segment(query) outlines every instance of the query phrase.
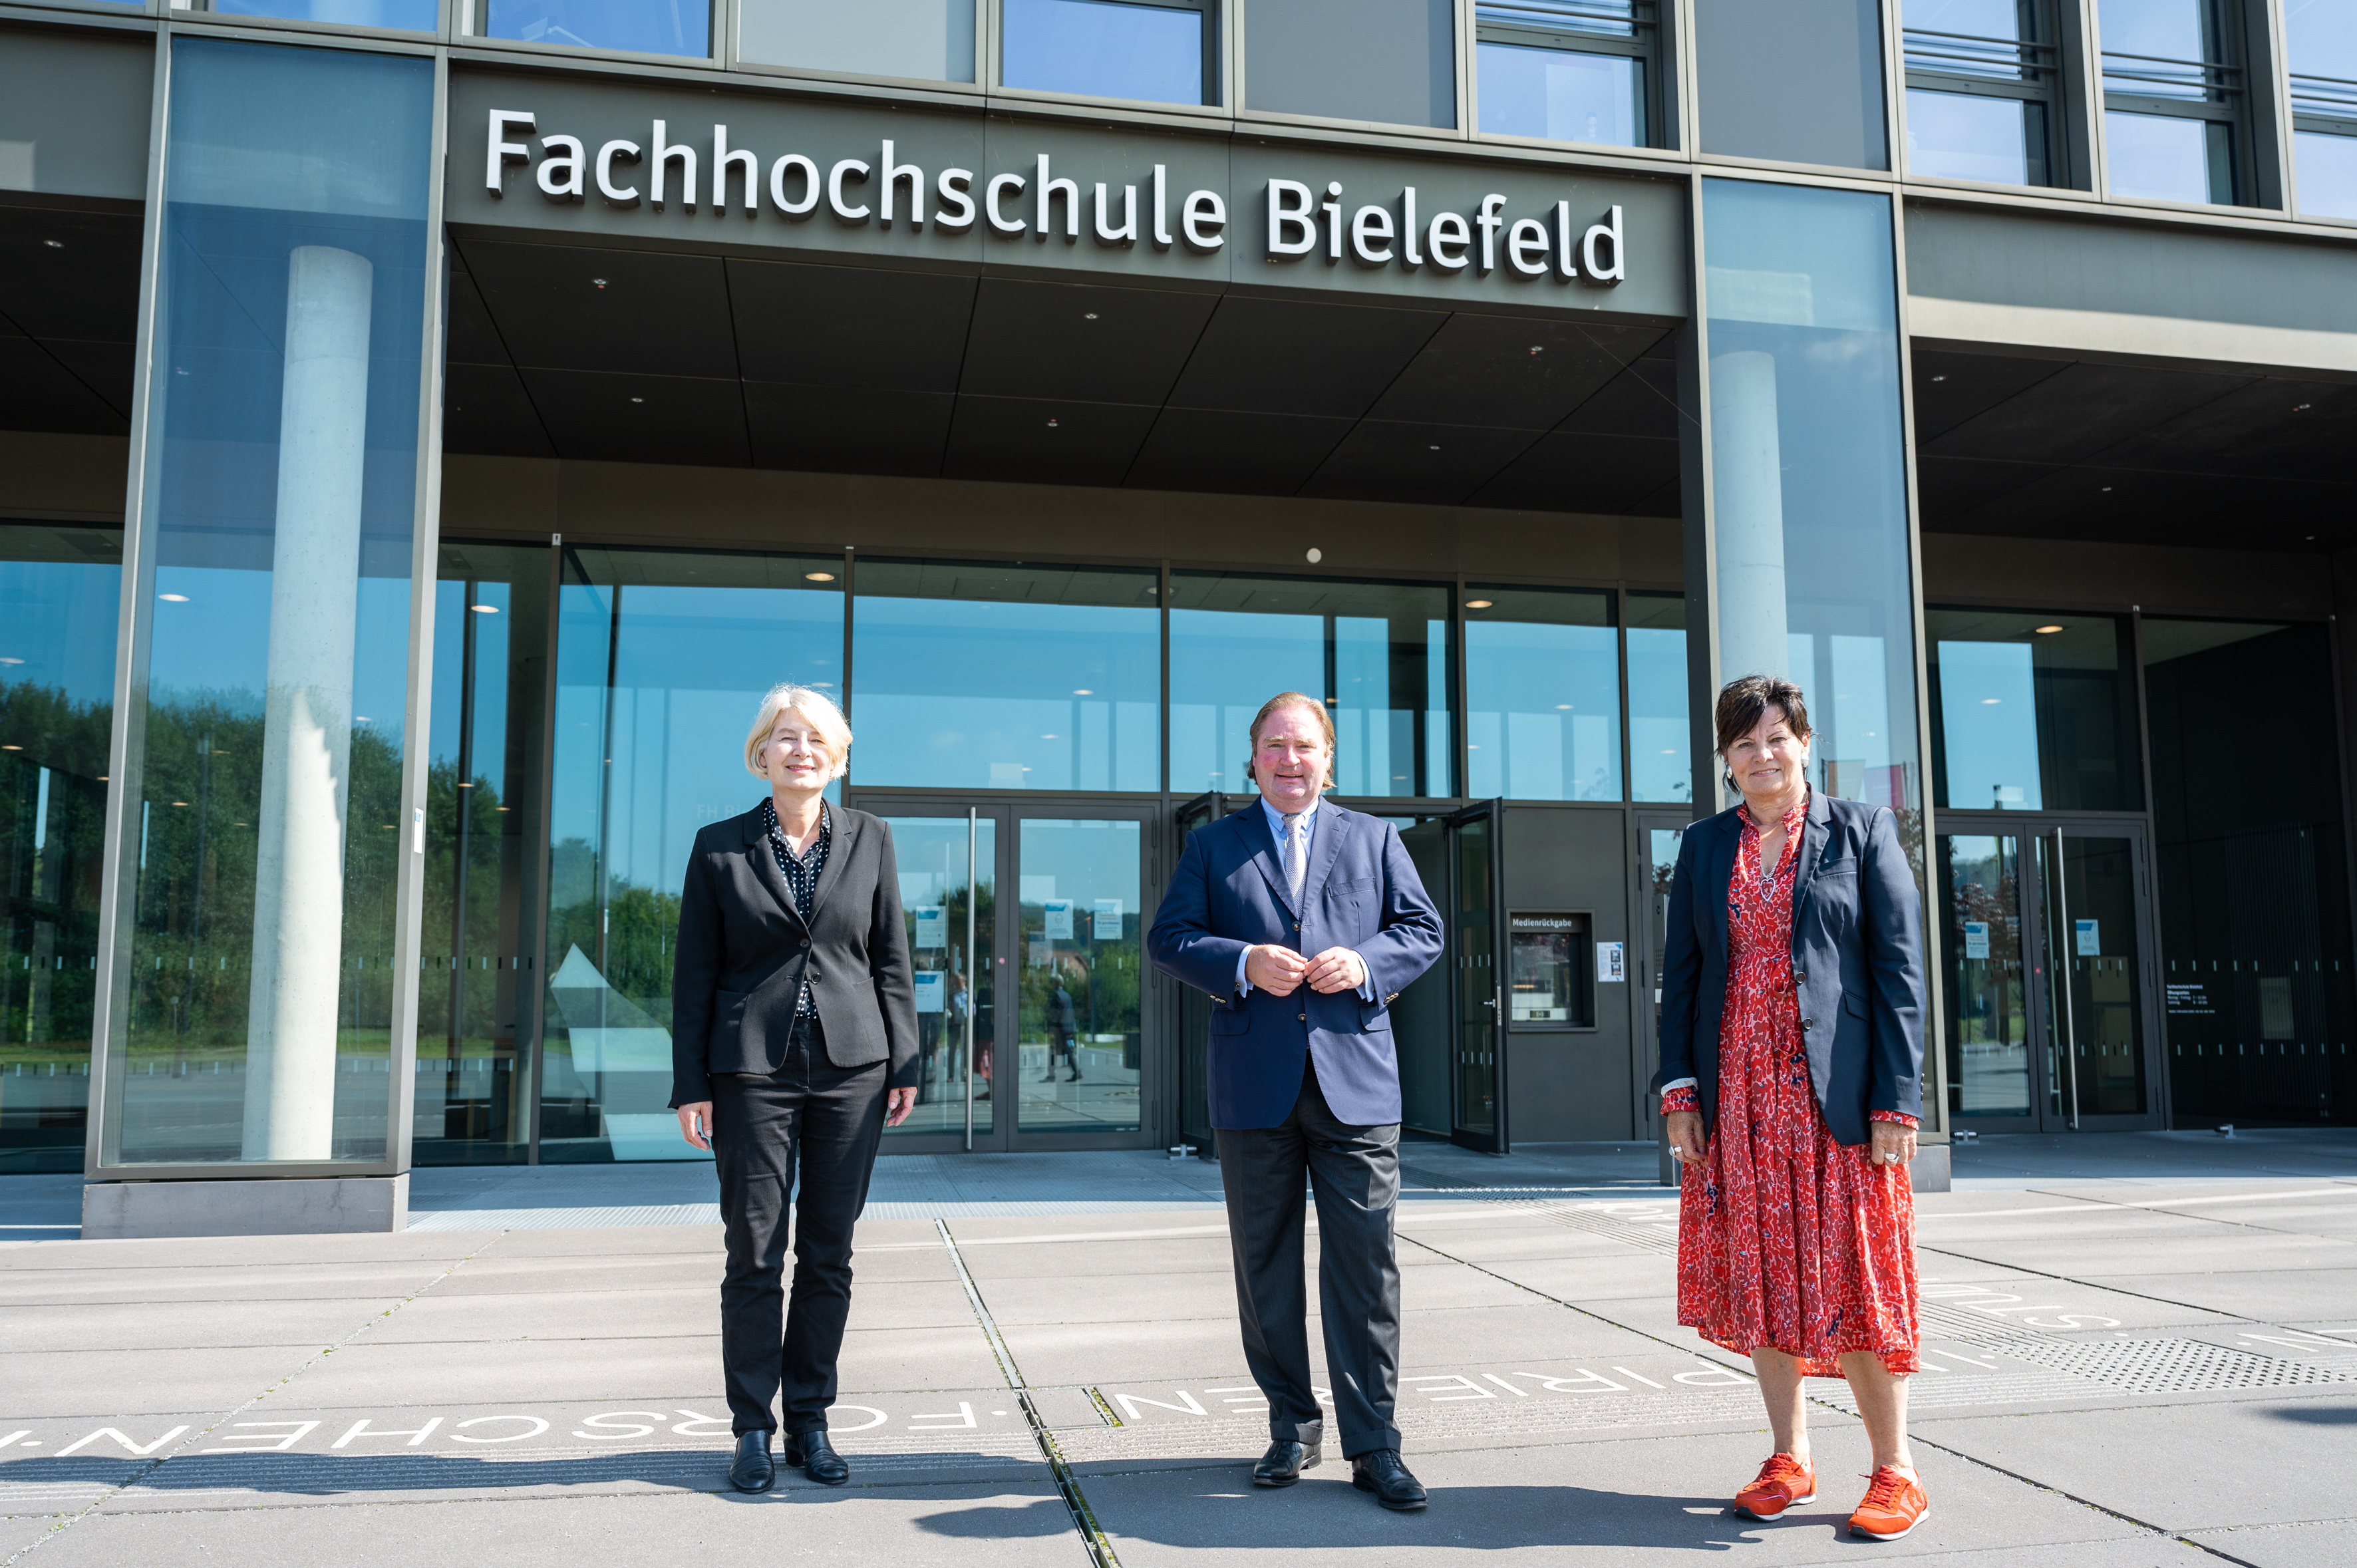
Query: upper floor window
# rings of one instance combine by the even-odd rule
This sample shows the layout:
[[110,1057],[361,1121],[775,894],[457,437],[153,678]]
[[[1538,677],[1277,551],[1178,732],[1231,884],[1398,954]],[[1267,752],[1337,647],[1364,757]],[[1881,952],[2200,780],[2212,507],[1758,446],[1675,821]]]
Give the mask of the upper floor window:
[[1454,0],[1252,0],[1243,27],[1245,99],[1250,109],[1372,123],[1450,128],[1457,126]]
[[2236,33],[2237,0],[2100,0],[2098,19],[2103,69],[2107,185],[2110,195],[2201,203],[2233,204],[2248,184],[2243,133],[2247,81]]
[[436,32],[440,27],[439,0],[210,0],[207,8],[215,14],[267,17],[336,24],[347,27]]
[[856,6],[838,0],[739,0],[738,59],[757,64],[796,66],[829,71],[959,82],[974,81],[975,0],[861,0]]
[[1654,145],[1652,94],[1648,86],[1658,35],[1656,6],[1651,0],[1488,0],[1476,5],[1479,128],[1488,134],[1630,146]]
[[1694,0],[1697,95],[1702,148],[1706,153],[1785,162],[1871,169],[1889,168],[1882,69],[1882,16],[1879,0]]
[[1206,87],[1217,81],[1210,54],[1215,31],[1210,7],[1216,0],[1149,4],[1130,0],[1001,0],[1001,82],[1007,87],[1169,103],[1200,104],[1217,99]]
[[1907,169],[1912,175],[2033,186],[2061,183],[2055,148],[2060,50],[2050,0],[1903,0]]
[[2284,10],[2286,29],[2285,50],[2289,67],[2298,208],[2306,214],[2357,219],[2357,9],[2343,0],[2286,0]]
[[694,0],[650,6],[640,0],[485,0],[483,33],[491,38],[571,47],[702,58],[711,56],[710,9]]

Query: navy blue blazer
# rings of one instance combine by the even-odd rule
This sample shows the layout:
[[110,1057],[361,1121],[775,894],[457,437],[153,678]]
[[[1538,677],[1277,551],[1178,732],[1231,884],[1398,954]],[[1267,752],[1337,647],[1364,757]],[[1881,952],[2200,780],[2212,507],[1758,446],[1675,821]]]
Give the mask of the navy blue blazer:
[[[1305,873],[1301,909],[1295,910],[1262,803],[1256,798],[1242,811],[1191,832],[1146,941],[1157,969],[1212,997],[1207,1095],[1214,1129],[1274,1128],[1290,1116],[1303,1084],[1305,1059],[1314,1059],[1320,1090],[1336,1116],[1348,1125],[1387,1125],[1401,1121],[1401,1092],[1388,1003],[1434,962],[1444,946],[1442,920],[1391,823],[1322,801]],[[1248,945],[1280,944],[1311,956],[1335,945],[1354,949],[1367,964],[1368,983],[1357,993],[1318,993],[1305,983],[1282,998],[1258,987],[1241,999],[1234,989],[1239,956]]]
[[[1812,1085],[1831,1133],[1846,1146],[1869,1143],[1869,1112],[1882,1109],[1921,1117],[1927,985],[1919,892],[1889,809],[1827,796],[1813,790],[1803,833],[1793,896],[1792,962]],[[1660,1071],[1653,1085],[1695,1078],[1706,1129],[1715,1126],[1719,1070],[1719,1034],[1728,972],[1728,890],[1742,829],[1738,811],[1732,809],[1690,827],[1684,836],[1670,898],[1662,979]]]

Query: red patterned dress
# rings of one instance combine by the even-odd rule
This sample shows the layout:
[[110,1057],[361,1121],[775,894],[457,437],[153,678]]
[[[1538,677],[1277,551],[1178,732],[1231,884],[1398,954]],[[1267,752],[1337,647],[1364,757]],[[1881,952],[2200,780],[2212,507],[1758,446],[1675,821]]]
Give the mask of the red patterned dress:
[[[1738,1354],[1767,1346],[1801,1359],[1807,1376],[1840,1377],[1840,1354],[1873,1351],[1895,1375],[1920,1369],[1912,1189],[1904,1165],[1873,1165],[1867,1146],[1838,1145],[1825,1125],[1809,1076],[1792,966],[1792,905],[1806,799],[1784,819],[1785,848],[1771,878],[1760,877],[1760,833],[1747,811],[1728,889],[1729,975],[1720,1031],[1717,1116],[1701,1170],[1685,1172],[1681,1191],[1677,1320]],[[1699,1109],[1692,1089],[1665,1093],[1663,1110]],[[1903,1113],[1876,1111],[1873,1119],[1916,1124]]]

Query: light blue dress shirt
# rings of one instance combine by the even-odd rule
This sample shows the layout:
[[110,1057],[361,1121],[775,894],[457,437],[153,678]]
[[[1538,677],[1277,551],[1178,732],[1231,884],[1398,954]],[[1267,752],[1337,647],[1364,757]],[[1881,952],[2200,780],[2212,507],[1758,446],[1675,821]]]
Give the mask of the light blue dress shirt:
[[[1302,814],[1302,861],[1304,868],[1304,889],[1307,890],[1307,871],[1310,864],[1318,820],[1320,801],[1314,800]],[[1271,834],[1278,848],[1280,867],[1282,867],[1286,840],[1285,815],[1264,796],[1259,801],[1267,817]],[[1235,976],[1235,988],[1239,995],[1248,994],[1252,987],[1246,976],[1246,966],[1251,950],[1248,945],[1240,955]],[[1360,993],[1364,995],[1371,977],[1361,984]]]

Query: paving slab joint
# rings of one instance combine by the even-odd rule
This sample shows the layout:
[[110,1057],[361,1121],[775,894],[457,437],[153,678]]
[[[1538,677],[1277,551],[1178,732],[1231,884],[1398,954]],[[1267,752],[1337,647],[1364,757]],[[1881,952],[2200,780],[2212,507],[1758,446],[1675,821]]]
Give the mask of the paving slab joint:
[[1050,1427],[1038,1407],[1009,1348],[1003,1339],[945,1220],[936,1218],[934,1224],[987,1342],[1049,1468],[1091,1561],[1100,1568],[1120,1568],[1120,1564]]

